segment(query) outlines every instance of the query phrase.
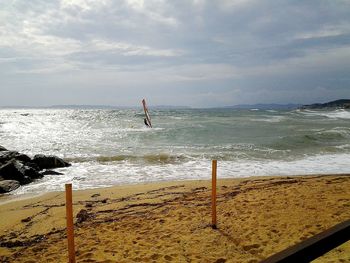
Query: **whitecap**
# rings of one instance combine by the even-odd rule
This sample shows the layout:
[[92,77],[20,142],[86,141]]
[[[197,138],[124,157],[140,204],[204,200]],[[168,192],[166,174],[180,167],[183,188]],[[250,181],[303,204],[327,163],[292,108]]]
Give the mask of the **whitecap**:
[[308,116],[319,116],[326,117],[332,119],[350,119],[350,111],[342,109],[338,110],[330,111],[318,111],[304,110],[299,112],[301,113]]

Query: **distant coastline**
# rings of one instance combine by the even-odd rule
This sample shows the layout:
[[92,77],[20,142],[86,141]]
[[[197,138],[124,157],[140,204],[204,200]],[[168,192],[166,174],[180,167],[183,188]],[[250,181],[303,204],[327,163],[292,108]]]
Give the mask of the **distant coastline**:
[[301,104],[293,104],[289,103],[291,104],[243,104],[231,106],[222,107],[222,108],[233,109],[253,109],[268,110],[272,110],[276,109],[283,110],[283,109],[287,110],[291,110],[296,109],[301,106],[303,105]]
[[307,105],[303,105],[299,108],[302,109],[350,109],[350,99],[339,99],[341,100],[337,100],[325,103],[318,103]]

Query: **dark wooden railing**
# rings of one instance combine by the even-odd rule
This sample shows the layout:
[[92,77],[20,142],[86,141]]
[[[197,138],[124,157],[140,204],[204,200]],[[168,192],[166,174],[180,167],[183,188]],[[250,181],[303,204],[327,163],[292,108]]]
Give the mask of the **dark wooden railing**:
[[264,260],[260,263],[293,263],[298,263],[309,262],[323,255],[329,251],[346,242],[350,239],[350,220],[347,220],[330,228],[314,236],[284,250],[275,254]]

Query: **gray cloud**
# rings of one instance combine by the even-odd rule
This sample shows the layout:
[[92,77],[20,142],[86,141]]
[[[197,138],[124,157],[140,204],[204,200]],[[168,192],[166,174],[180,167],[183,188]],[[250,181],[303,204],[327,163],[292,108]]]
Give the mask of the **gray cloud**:
[[350,81],[348,77],[350,70],[350,3],[346,1],[297,1],[219,0],[215,1],[197,0],[162,1],[122,0],[59,0],[53,1],[35,0],[31,1],[16,0],[0,2],[0,93],[0,105],[101,104],[124,105],[137,105],[140,97],[147,97],[152,104],[176,104],[196,106],[220,106],[247,103],[273,102],[280,103],[288,102],[307,103],[315,101],[325,101],[342,97],[350,97]]

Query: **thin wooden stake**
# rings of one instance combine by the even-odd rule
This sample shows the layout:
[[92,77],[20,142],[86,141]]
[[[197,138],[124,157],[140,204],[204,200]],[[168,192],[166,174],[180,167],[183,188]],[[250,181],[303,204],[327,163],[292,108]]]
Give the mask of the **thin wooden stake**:
[[74,237],[74,233],[73,216],[72,197],[72,184],[65,184],[66,196],[66,209],[67,229],[68,251],[69,263],[75,263],[75,256]]
[[213,229],[217,229],[217,224],[216,207],[216,192],[217,174],[217,160],[212,160],[212,227]]

